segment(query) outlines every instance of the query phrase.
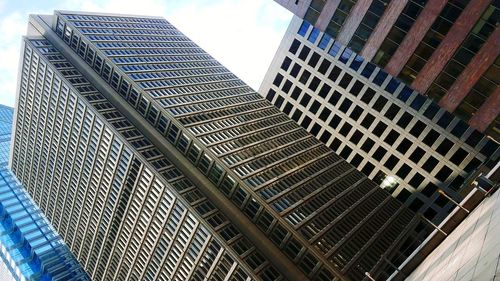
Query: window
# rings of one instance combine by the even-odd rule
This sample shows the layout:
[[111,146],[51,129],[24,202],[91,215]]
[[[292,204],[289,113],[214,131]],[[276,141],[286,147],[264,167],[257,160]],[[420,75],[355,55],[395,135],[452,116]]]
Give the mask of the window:
[[395,141],[396,141],[399,136],[399,133],[394,130],[391,130],[389,134],[388,134],[384,140],[387,144],[392,145],[393,145]]
[[432,172],[432,171],[438,163],[438,160],[432,156],[431,155],[427,161],[426,159],[426,161],[422,167],[425,170],[430,173]]
[[396,150],[403,154],[404,154],[408,151],[412,144],[413,143],[406,138],[405,137],[397,147]]
[[301,68],[299,64],[295,63],[290,72],[290,74],[291,76],[296,78],[298,74],[299,73]]
[[291,81],[287,80],[286,80],[282,87],[283,92],[288,93],[289,93],[289,91],[291,88],[293,84]]
[[397,98],[404,102],[406,102],[412,94],[413,93],[412,89],[405,85],[398,95]]
[[267,96],[266,94],[266,99],[270,101],[271,103],[276,93],[273,89],[269,89]]
[[339,124],[341,120],[341,119],[338,115],[334,115],[330,122],[329,121],[329,126],[334,129],[336,129]]
[[376,136],[381,137],[381,136],[384,132],[387,127],[387,125],[385,123],[381,122],[379,122],[374,129],[373,132]]
[[418,147],[412,152],[412,153],[409,158],[409,159],[415,163],[418,163],[422,158],[425,154],[425,152],[422,148]]
[[318,94],[319,94],[320,97],[325,98],[326,98],[329,93],[331,89],[331,88],[332,87],[327,84],[323,84],[323,85]]
[[323,59],[323,60],[318,70],[321,74],[326,75],[326,73],[331,65],[331,62],[326,59]]
[[314,68],[315,68],[321,57],[318,53],[314,52],[313,53],[310,58],[308,64],[309,65]]
[[385,90],[392,94],[394,94],[394,93],[400,84],[400,83],[396,78],[392,78],[389,82],[385,88]]
[[349,158],[349,157],[353,150],[349,146],[345,145],[345,146],[341,152],[340,155],[341,156],[345,159]]
[[296,107],[296,109],[293,115],[292,114],[292,119],[297,122],[298,122],[298,121],[300,118],[302,114],[302,112],[298,109]]
[[380,69],[379,71],[373,80],[373,81],[376,85],[381,86],[387,77],[388,75],[387,73]]
[[384,115],[388,118],[388,119],[393,120],[398,113],[399,113],[400,107],[395,104],[391,104],[389,108],[387,110]]
[[378,147],[376,151],[374,153],[372,157],[376,160],[379,161],[381,161],[383,157],[384,157],[387,152],[387,150],[386,149],[382,147]]
[[410,106],[414,109],[414,110],[419,111],[421,107],[422,107],[426,100],[427,99],[423,96],[418,94],[419,95],[416,95]]
[[451,169],[446,166],[443,166],[440,170],[436,175],[436,178],[439,180],[443,182],[445,182],[450,175],[451,175],[452,171]]
[[340,107],[339,108],[342,112],[347,113],[347,112],[352,104],[352,101],[346,98],[345,98],[342,103]]
[[361,163],[363,161],[363,157],[361,155],[357,154],[355,154],[355,155],[350,162],[350,164],[356,167],[358,167]]
[[361,124],[364,128],[369,129],[369,128],[375,119],[375,118],[372,114],[368,113],[367,114],[361,123]]
[[289,50],[292,54],[296,54],[297,51],[301,44],[297,39],[293,39],[295,40],[293,41]]
[[321,105],[318,101],[314,100],[309,110],[311,113],[316,114],[318,110]]
[[278,73],[275,78],[273,82],[274,85],[278,87],[279,87],[283,79],[283,76],[282,75]]
[[375,69],[376,68],[374,64],[368,62],[365,66],[361,73],[364,77],[369,78]]
[[397,126],[398,125],[404,129],[406,128],[411,121],[413,117],[412,116],[412,115],[405,111],[397,122]]
[[299,54],[299,56],[298,56],[301,60],[306,61],[306,59],[308,55],[311,50],[310,48],[304,45],[302,48],[301,52]]
[[327,143],[331,136],[331,133],[325,130],[322,134],[320,138],[321,141],[325,143]]
[[308,104],[311,99],[311,96],[306,93],[305,93],[302,98],[300,102],[300,103],[302,106],[307,107]]
[[288,115],[291,111],[293,107],[293,105],[291,103],[287,102],[283,110],[284,113]]
[[411,167],[406,164],[403,164],[400,168],[396,173],[397,176],[403,179],[408,175],[411,170]]
[[302,91],[301,90],[297,85],[292,92],[291,96],[294,100],[298,100],[298,98],[300,95]]
[[303,119],[301,125],[303,127],[307,129],[311,122],[312,121],[311,118],[306,115]]
[[278,95],[275,102],[275,106],[278,108],[280,108],[283,103],[284,99],[281,95]]
[[462,163],[464,159],[468,156],[468,152],[461,148],[458,148],[457,150],[450,159],[452,163],[453,163],[458,166]]
[[353,120],[357,121],[362,113],[363,111],[363,109],[359,106],[357,104],[351,113],[350,116]]
[[331,39],[331,38],[328,34],[324,33],[319,44],[318,43],[319,48],[322,48],[320,49],[325,50],[328,44]]
[[322,81],[318,78],[316,77],[312,77],[314,78],[312,79],[309,85],[309,89],[314,92],[318,88],[319,84]]
[[335,82],[338,77],[342,71],[339,67],[335,66],[334,67],[330,73],[328,77],[331,81]]
[[298,31],[298,34],[302,36],[305,36],[310,25],[307,21],[303,21]]
[[414,137],[418,138],[425,128],[427,126],[424,123],[419,120],[416,121],[416,122],[410,131],[410,132]]
[[434,102],[430,103],[426,110],[425,109],[424,116],[425,116],[429,119],[432,120],[436,114],[439,110],[439,106],[435,103]]
[[299,80],[301,83],[305,85],[309,79],[311,75],[310,71],[304,70]]
[[314,27],[308,38],[308,41],[312,42],[310,43],[315,43],[316,40],[319,35],[320,31],[319,29],[315,28]]
[[452,142],[446,138],[444,138],[440,145],[437,147],[436,151],[440,154],[444,156],[448,153],[448,152],[453,146],[454,145],[453,142]]
[[341,97],[341,94],[339,92],[335,91],[334,91],[328,102],[334,106],[337,104]]
[[367,138],[363,144],[361,148],[361,149],[367,153],[369,153],[370,150],[374,147],[375,143],[372,139],[368,138]]
[[392,155],[386,160],[384,164],[385,167],[390,170],[394,169],[394,168],[398,162],[398,158],[396,156]]
[[351,137],[350,140],[353,144],[357,145],[363,136],[363,135],[360,131],[356,130],[355,131]]
[[353,85],[350,90],[349,92],[355,96],[357,96],[360,92],[364,85],[363,83],[357,80]]
[[383,108],[387,102],[388,101],[385,97],[381,96],[379,96],[379,97],[373,105],[372,108],[380,112]]
[[334,138],[331,143],[329,147],[336,152],[338,148],[339,148],[342,143],[339,139],[335,138]]
[[340,86],[345,89],[347,89],[347,88],[349,84],[352,79],[352,76],[347,73],[344,73],[344,74],[340,82],[339,81],[339,86]]
[[473,130],[469,137],[467,138],[465,142],[471,146],[474,147],[477,145],[482,138],[483,137],[481,133],[476,130]]
[[437,190],[439,188],[434,184],[430,182],[426,185],[426,187],[422,189],[422,194],[426,195],[425,196],[430,198]]
[[376,92],[372,89],[368,87],[362,97],[361,100],[367,104],[371,103],[370,102],[373,98],[374,97]]
[[285,58],[281,66],[281,70],[282,69],[285,71],[287,71],[292,61],[289,57],[285,57]]
[[317,136],[320,130],[321,130],[321,126],[317,123],[315,123],[311,129],[310,133],[314,135],[315,136]]
[[350,124],[346,122],[342,127],[339,132],[339,133],[345,137],[347,136],[352,128],[352,124],[351,126]]
[[322,111],[319,117],[322,120],[326,122],[326,121],[331,113],[331,110],[325,107]]
[[439,136],[439,133],[437,132],[433,129],[432,128],[423,140],[423,142],[429,146],[429,147],[433,147],[432,146]]
[[362,169],[361,172],[363,172],[365,175],[369,176],[374,169],[376,167],[371,163],[369,162],[368,161]]

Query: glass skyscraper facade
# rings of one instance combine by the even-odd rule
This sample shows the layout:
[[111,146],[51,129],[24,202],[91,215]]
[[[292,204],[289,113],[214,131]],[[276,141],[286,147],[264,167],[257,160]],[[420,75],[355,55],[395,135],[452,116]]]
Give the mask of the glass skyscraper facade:
[[1,276],[2,280],[89,280],[87,275],[58,235],[49,224],[40,210],[33,202],[22,186],[7,167],[8,161],[14,109],[0,105],[0,261],[2,265]]
[[30,19],[30,34],[24,40],[12,161],[12,169],[93,279],[144,280],[361,280],[369,275],[383,280],[416,249],[430,232],[435,231],[432,225],[404,206],[255,92],[165,20],[161,18],[56,11],[54,15],[33,15]]

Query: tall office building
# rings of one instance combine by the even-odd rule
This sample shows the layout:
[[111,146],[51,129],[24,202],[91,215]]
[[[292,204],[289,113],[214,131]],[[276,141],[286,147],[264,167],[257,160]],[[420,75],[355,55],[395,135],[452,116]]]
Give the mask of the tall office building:
[[440,107],[433,101],[421,95],[349,49],[300,18],[294,16],[261,86],[259,92],[280,109],[370,178],[385,188],[414,211],[423,213],[427,218],[437,223],[443,220],[456,204],[440,193],[441,189],[459,203],[471,190],[466,181],[482,164],[499,159],[498,143],[470,127],[464,122]]
[[399,79],[421,94],[428,96],[438,103],[442,108],[468,122],[470,126],[493,137],[496,141],[500,141],[500,99],[499,80],[500,28],[498,24],[500,17],[500,0],[438,0],[434,1],[414,0],[275,0],[279,3],[317,28],[317,32],[324,32],[344,46],[348,47],[365,59],[384,69],[390,75]]
[[431,224],[405,207],[251,89],[165,20],[161,18],[56,11],[54,15],[35,15],[30,17],[29,36],[24,39],[12,160],[12,168],[93,279],[98,280],[359,280],[370,277],[384,279],[416,249],[434,228]]
[[86,274],[57,233],[53,229],[47,221],[40,210],[33,202],[23,187],[7,167],[8,161],[14,109],[0,104],[0,265],[0,280],[11,280],[90,280]]

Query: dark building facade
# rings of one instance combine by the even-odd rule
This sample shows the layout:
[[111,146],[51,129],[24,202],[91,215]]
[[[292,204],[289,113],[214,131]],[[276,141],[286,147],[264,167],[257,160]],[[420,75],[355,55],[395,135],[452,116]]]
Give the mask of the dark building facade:
[[439,192],[443,191],[459,203],[471,190],[466,181],[485,164],[491,168],[498,159],[500,153],[498,143],[469,126],[459,118],[439,107],[437,103],[421,95],[383,70],[298,17],[294,17],[286,33],[260,88],[259,92],[281,110],[358,169],[390,192],[414,211],[423,213],[429,220],[440,223],[456,205]]
[[35,15],[30,18],[29,35],[24,41],[17,114],[11,167],[93,279],[148,280],[290,280],[359,280],[370,277],[384,280],[411,254],[434,229],[430,223],[407,208],[260,96],[165,20],[160,18],[56,11],[53,16]]
[[394,1],[386,0],[303,0],[297,1],[275,0],[288,9],[343,45],[348,47],[365,59],[374,63],[418,92],[431,98],[443,108],[461,118],[474,128],[493,137],[496,141],[500,141],[500,100],[499,79],[500,30],[498,24],[500,16],[500,2],[496,0],[480,0],[476,1],[460,0],[439,0],[435,1],[415,0]]

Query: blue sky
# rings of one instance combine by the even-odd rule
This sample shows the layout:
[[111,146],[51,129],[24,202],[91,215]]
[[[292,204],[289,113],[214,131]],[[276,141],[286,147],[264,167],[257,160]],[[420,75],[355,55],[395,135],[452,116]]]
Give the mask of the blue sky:
[[268,68],[291,19],[292,14],[271,0],[100,0],[50,0],[46,1],[20,0],[0,0],[0,69],[0,104],[14,106],[20,50],[21,36],[26,33],[28,14],[52,14],[54,9],[73,10],[163,16],[252,87],[257,90]]

